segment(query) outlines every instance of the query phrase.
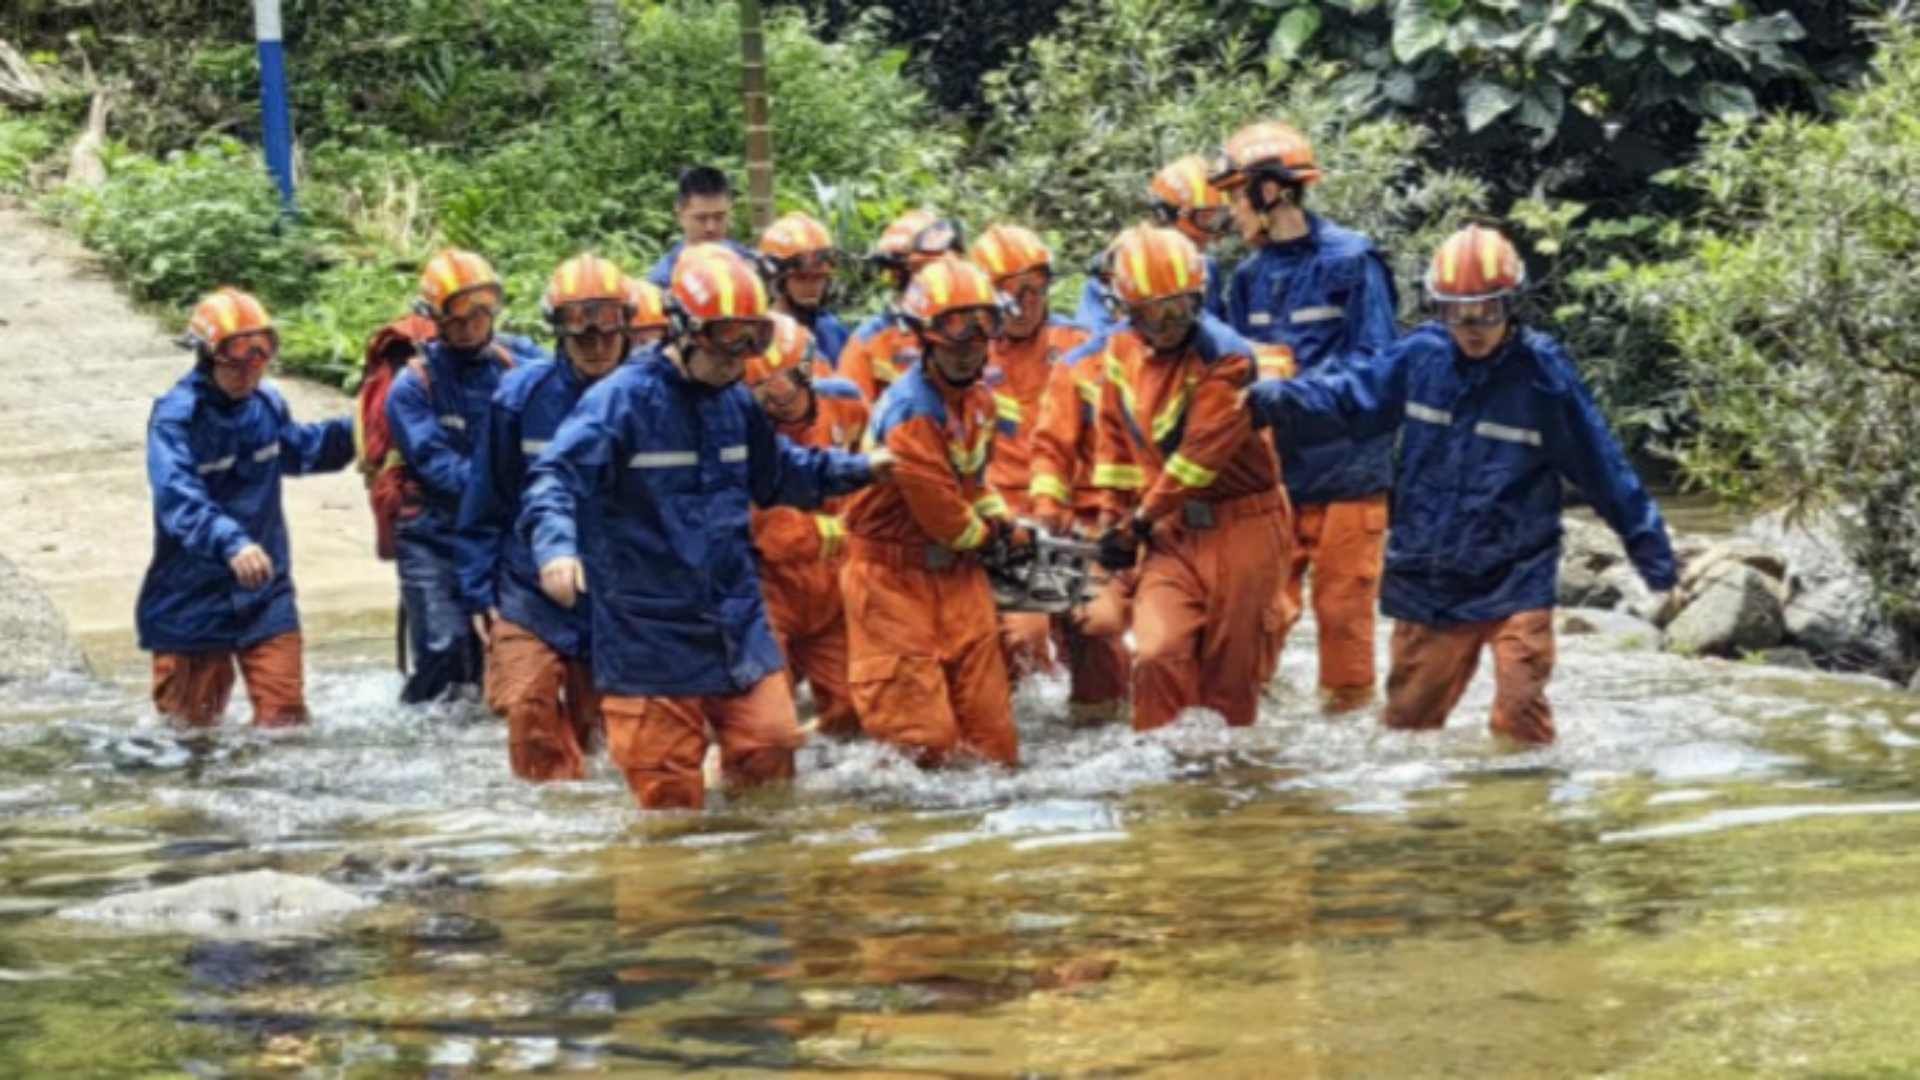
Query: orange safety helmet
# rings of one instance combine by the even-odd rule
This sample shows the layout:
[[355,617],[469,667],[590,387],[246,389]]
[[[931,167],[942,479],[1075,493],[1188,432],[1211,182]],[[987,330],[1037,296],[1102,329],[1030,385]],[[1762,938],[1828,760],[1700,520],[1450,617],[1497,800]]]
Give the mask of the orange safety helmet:
[[803,380],[811,377],[818,355],[813,335],[802,323],[787,315],[777,312],[772,315],[773,327],[772,339],[766,350],[748,359],[744,379],[749,384],[758,383],[783,371],[791,370]]
[[669,318],[680,332],[695,332],[708,322],[735,320],[770,322],[771,306],[764,284],[745,259],[726,246],[718,243],[704,243],[685,249],[675,266],[669,291]]
[[668,325],[664,294],[650,282],[640,278],[628,277],[624,283],[625,299],[631,311],[627,329],[635,331],[641,331],[653,329],[666,329]]
[[800,211],[793,211],[779,218],[763,232],[759,240],[758,252],[763,262],[770,267],[769,276],[797,268],[800,263],[811,258],[824,258],[831,261],[835,254],[833,238],[826,226],[810,215]]
[[1120,303],[1130,306],[1187,294],[1204,295],[1207,278],[1206,264],[1196,245],[1181,232],[1164,227],[1141,225],[1127,230],[1115,244],[1111,258],[1111,286]]
[[1261,121],[1243,127],[1230,137],[1214,163],[1208,180],[1216,187],[1225,190],[1241,186],[1256,178],[1306,185],[1316,184],[1323,178],[1312,145],[1305,135],[1292,126],[1276,121]]
[[[1208,237],[1218,236],[1231,225],[1227,194],[1210,182],[1210,164],[1198,154],[1183,157],[1162,167],[1150,180],[1148,191],[1155,220],[1162,225],[1174,227],[1189,225],[1196,232]],[[1199,237],[1189,231],[1189,236],[1199,242]]]
[[606,333],[622,333],[631,318],[625,275],[614,263],[593,254],[583,254],[564,261],[553,273],[541,304],[542,313],[557,330],[564,333],[579,333],[590,326]]
[[491,289],[498,298],[504,299],[504,289],[498,276],[486,259],[472,252],[449,248],[434,255],[423,267],[415,309],[421,314],[436,320],[443,318],[448,304],[457,297],[480,289]]
[[958,224],[924,209],[908,210],[887,226],[869,254],[868,261],[881,268],[899,272],[903,284],[927,264],[946,254],[965,255],[964,234]]
[[1435,252],[1424,281],[1427,296],[1434,303],[1464,303],[1512,297],[1524,288],[1526,281],[1526,266],[1513,244],[1498,230],[1480,225],[1470,225],[1451,235]]
[[988,228],[973,245],[969,253],[971,261],[987,271],[996,284],[1007,278],[1038,269],[1051,272],[1053,254],[1037,234],[1023,225],[999,224]]
[[259,300],[250,294],[233,287],[223,287],[203,298],[192,310],[182,344],[206,355],[216,353],[227,341],[249,334],[269,334],[277,346],[278,334],[270,315]]
[[899,304],[899,313],[911,328],[930,339],[945,343],[957,343],[978,336],[968,328],[973,327],[990,335],[997,335],[1004,324],[1004,303],[993,282],[980,266],[954,255],[944,255],[923,267],[914,276]]

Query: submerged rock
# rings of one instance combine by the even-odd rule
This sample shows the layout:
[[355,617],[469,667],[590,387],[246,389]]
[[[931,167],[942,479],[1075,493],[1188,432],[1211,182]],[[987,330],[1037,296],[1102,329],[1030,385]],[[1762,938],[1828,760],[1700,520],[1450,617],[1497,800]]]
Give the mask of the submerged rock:
[[1790,640],[1810,651],[1828,666],[1850,671],[1889,672],[1900,666],[1901,646],[1897,633],[1882,618],[1871,584],[1862,578],[1837,577],[1796,593],[1785,609],[1785,629]]
[[1785,632],[1779,583],[1744,563],[1722,560],[1692,582],[1683,608],[1666,629],[1668,649],[1683,654],[1731,657],[1776,646],[1782,642]]
[[43,680],[57,672],[85,672],[87,668],[84,656],[72,640],[65,620],[45,593],[4,556],[0,556],[0,640],[7,644],[0,652],[0,683]]
[[141,931],[228,932],[271,931],[308,928],[341,918],[369,907],[372,902],[320,879],[287,874],[269,869],[244,873],[210,876],[178,885],[113,895],[60,910],[59,917]]
[[1784,646],[1761,650],[1752,656],[1759,662],[1770,666],[1805,671],[1814,671],[1819,669],[1812,655],[1805,649],[1793,646]]

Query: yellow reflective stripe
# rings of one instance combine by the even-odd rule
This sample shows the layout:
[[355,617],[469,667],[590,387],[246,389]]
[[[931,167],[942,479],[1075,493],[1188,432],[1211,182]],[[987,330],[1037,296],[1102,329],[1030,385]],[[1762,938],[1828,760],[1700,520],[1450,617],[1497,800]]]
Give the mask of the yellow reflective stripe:
[[735,316],[735,292],[733,282],[727,266],[716,259],[711,262],[705,267],[718,288],[720,312],[724,316]]
[[948,545],[953,549],[959,551],[967,551],[980,547],[986,539],[987,529],[983,520],[977,516],[970,516],[968,524],[961,534]]
[[1176,289],[1185,290],[1188,285],[1190,278],[1188,267],[1185,259],[1176,256],[1172,260],[1176,281]]
[[1092,478],[1095,487],[1118,490],[1138,490],[1146,484],[1144,472],[1139,466],[1115,464],[1096,464]]
[[437,275],[446,295],[449,296],[458,291],[459,281],[458,272],[451,258],[437,259]]
[[945,264],[935,263],[928,267],[925,276],[926,285],[936,304],[944,306],[950,301],[952,284],[951,275]]
[[1144,255],[1143,245],[1134,245],[1129,252],[1129,266],[1139,293],[1144,296],[1152,294],[1151,282]]
[[1137,409],[1133,391],[1120,359],[1110,351],[1105,356],[1105,368],[1108,381],[1113,384],[1130,416],[1137,415]]
[[984,517],[1005,517],[1009,515],[1009,507],[1003,496],[996,492],[982,497],[976,500],[973,505],[976,512]]
[[1480,247],[1480,253],[1483,273],[1486,280],[1490,282],[1499,279],[1501,266],[1501,253],[1497,244],[1493,243],[1491,237],[1482,236]]
[[1179,391],[1153,420],[1151,432],[1153,439],[1158,442],[1166,437],[1179,423],[1190,403],[1192,394],[1199,379],[1190,376],[1183,384]]
[[970,447],[965,444],[949,441],[948,446],[950,460],[958,472],[964,475],[971,475],[986,466],[994,432],[990,426],[977,433],[974,445]]
[[822,558],[831,559],[837,556],[843,547],[847,533],[844,525],[838,517],[830,515],[814,515],[814,521],[820,536]]
[[1029,494],[1033,499],[1051,498],[1064,504],[1071,501],[1071,491],[1061,477],[1048,473],[1034,473],[1030,483]]
[[1440,281],[1443,286],[1451,287],[1457,279],[1458,273],[1458,244],[1450,243],[1443,246],[1441,253],[1441,266]]
[[1189,185],[1192,204],[1195,208],[1203,207],[1206,203],[1206,179],[1201,169],[1197,163],[1189,163],[1184,171]]
[[1202,466],[1181,454],[1176,452],[1167,462],[1164,471],[1175,478],[1183,486],[1189,488],[1203,488],[1211,486],[1217,478],[1217,472]]
[[570,260],[562,267],[561,276],[563,297],[571,298],[577,293],[579,277],[581,268],[579,260]]
[[992,234],[982,238],[980,249],[994,274],[998,276],[1005,273],[1005,262],[998,238]]
[[997,415],[1002,420],[1008,421],[1017,425],[1023,420],[1023,407],[1018,399],[1010,395],[996,393],[994,397]]
[[1074,382],[1075,388],[1079,396],[1090,405],[1098,406],[1099,388],[1097,383],[1087,379],[1076,379]]

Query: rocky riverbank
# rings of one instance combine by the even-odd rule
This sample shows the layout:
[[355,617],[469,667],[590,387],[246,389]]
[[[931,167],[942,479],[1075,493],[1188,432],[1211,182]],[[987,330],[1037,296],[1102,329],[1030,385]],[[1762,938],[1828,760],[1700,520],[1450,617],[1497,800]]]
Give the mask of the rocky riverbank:
[[1663,604],[1640,582],[1615,535],[1604,526],[1585,519],[1567,519],[1557,600],[1564,608],[1603,609],[1615,616],[1639,619],[1665,650],[1679,654],[1749,660],[1786,667],[1869,674],[1920,691],[1920,656],[1881,615],[1870,579],[1847,557],[1834,517],[1788,524],[1782,516],[1770,514],[1723,540],[1676,534],[1674,546],[1682,567],[1679,586]]
[[38,681],[57,673],[84,672],[87,668],[85,657],[70,636],[67,623],[45,592],[24,575],[14,563],[0,554],[0,685],[24,681]]

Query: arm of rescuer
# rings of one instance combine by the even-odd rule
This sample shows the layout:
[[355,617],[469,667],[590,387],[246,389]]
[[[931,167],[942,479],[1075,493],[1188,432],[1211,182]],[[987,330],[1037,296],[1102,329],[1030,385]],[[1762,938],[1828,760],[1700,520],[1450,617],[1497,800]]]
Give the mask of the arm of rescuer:
[[[752,510],[751,526],[756,549],[767,562],[792,563],[836,558],[844,549],[847,533],[840,514],[833,512],[806,513],[790,507]],[[868,414],[864,403],[857,400],[823,401],[820,408],[835,407],[837,420],[845,426],[840,432],[845,446],[859,445],[863,439]]]
[[[1105,528],[1127,517],[1140,499],[1145,485],[1145,471],[1138,462],[1118,382],[1109,371],[1099,384],[1096,407],[1092,483],[1097,490],[1100,525]],[[1092,362],[1104,364],[1117,363],[1111,352],[1104,352]]]
[[453,445],[440,421],[428,390],[412,371],[399,375],[390,391],[386,403],[388,420],[396,444],[409,468],[425,487],[441,498],[457,501],[462,498],[471,478],[470,462]]
[[582,502],[600,494],[611,482],[614,464],[624,455],[620,401],[607,380],[589,390],[530,467],[515,529],[533,553],[534,562],[540,571],[543,591],[558,605],[571,609],[578,593],[586,591],[585,573],[580,560],[577,513]]
[[1088,446],[1094,431],[1094,411],[1098,402],[1098,385],[1084,374],[1084,368],[1100,356],[1096,353],[1091,361],[1056,363],[1051,370],[1030,437],[1031,471],[1029,494],[1036,517],[1051,533],[1063,533],[1073,521],[1073,488],[1083,447]]
[[1271,428],[1276,448],[1282,453],[1346,438],[1362,439],[1395,431],[1403,421],[1406,405],[1407,350],[1400,345],[1382,352],[1353,358],[1349,363],[1319,368],[1289,379],[1264,379],[1246,391],[1246,409],[1254,426]]
[[471,480],[462,497],[457,522],[456,574],[463,607],[471,614],[489,611],[497,603],[497,574],[503,543],[515,525],[514,517],[519,505],[519,493],[525,481],[527,464],[520,438],[520,418],[497,397],[490,404],[486,437],[477,442],[471,466]]
[[154,410],[148,429],[147,464],[158,527],[192,554],[225,564],[254,543],[242,526],[213,499],[199,472],[189,444],[186,415],[177,415],[164,399]]
[[1677,585],[1676,561],[1663,517],[1584,386],[1571,373],[1571,364],[1566,365],[1567,382],[1560,393],[1547,395],[1551,410],[1541,416],[1540,433],[1558,472],[1588,498],[1597,514],[1617,533],[1642,580],[1656,593],[1666,593]]
[[276,393],[280,425],[280,441],[283,449],[281,469],[287,475],[309,475],[341,471],[354,462],[356,455],[353,434],[353,420],[351,416],[343,416],[313,423],[301,423],[294,421],[284,402]]
[[1151,524],[1179,512],[1190,498],[1214,485],[1219,473],[1256,435],[1248,410],[1242,406],[1242,390],[1254,380],[1254,359],[1247,355],[1227,355],[1210,364],[1194,388],[1187,410],[1183,436],[1177,450],[1167,459],[1161,473],[1143,495],[1135,514]]
[[883,447],[893,456],[891,483],[898,489],[913,521],[934,541],[953,551],[972,551],[981,547],[1008,518],[1004,499],[990,493],[975,502],[969,502],[949,458],[945,435],[930,417],[915,416],[888,430]]

